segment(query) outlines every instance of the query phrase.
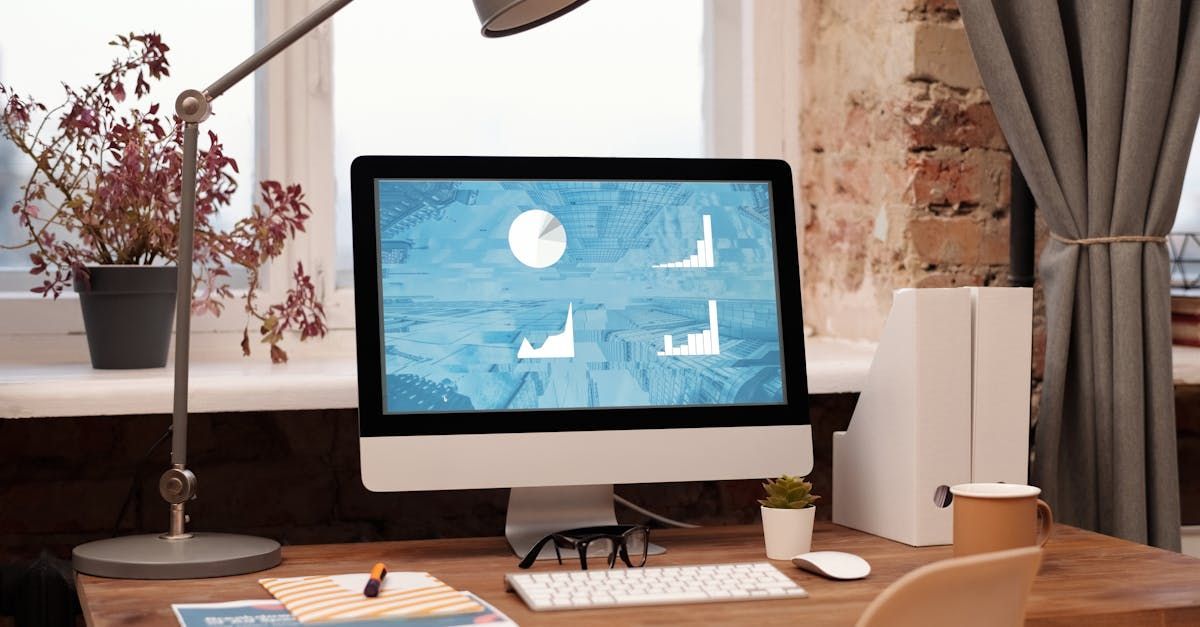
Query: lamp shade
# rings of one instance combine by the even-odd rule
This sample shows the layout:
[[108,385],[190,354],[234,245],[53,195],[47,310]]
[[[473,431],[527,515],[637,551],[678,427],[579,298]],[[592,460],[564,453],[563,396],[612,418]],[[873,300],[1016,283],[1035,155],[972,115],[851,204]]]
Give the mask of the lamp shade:
[[487,37],[501,37],[525,31],[550,21],[582,5],[587,0],[473,0],[478,15],[482,25],[482,34]]

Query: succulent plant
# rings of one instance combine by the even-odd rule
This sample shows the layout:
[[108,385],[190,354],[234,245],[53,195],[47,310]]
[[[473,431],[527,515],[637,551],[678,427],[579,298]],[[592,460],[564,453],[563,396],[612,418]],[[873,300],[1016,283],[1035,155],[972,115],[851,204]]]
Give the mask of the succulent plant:
[[769,480],[763,484],[767,497],[758,501],[764,507],[779,509],[803,509],[809,507],[820,497],[811,493],[812,484],[805,481],[803,477],[795,477],[784,475],[777,479]]

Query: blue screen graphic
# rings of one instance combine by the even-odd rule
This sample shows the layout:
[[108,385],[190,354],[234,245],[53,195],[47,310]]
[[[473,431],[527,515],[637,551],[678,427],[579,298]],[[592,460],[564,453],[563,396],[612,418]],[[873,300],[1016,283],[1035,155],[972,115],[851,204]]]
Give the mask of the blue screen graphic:
[[779,404],[785,402],[769,184],[765,182],[697,182],[406,180],[376,180],[385,413],[717,405]]

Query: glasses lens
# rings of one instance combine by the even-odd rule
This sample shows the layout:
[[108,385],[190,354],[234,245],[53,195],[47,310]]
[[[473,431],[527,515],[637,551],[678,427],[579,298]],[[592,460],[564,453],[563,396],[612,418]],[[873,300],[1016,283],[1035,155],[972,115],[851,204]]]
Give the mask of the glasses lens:
[[636,529],[626,534],[625,539],[625,544],[631,564],[635,567],[639,567],[644,566],[647,558],[648,550],[648,541],[649,529]]
[[602,537],[591,540],[588,544],[586,553],[590,560],[596,558],[606,560],[614,552],[614,543],[612,539]]

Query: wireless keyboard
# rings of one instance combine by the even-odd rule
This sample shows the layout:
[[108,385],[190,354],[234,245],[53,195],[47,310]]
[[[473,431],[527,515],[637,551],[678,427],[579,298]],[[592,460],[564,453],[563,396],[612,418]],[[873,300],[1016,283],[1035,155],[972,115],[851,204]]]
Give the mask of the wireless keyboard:
[[505,576],[506,588],[517,593],[533,611],[550,611],[634,606],[804,598],[808,596],[804,589],[769,562],[566,571],[543,573],[510,573]]

